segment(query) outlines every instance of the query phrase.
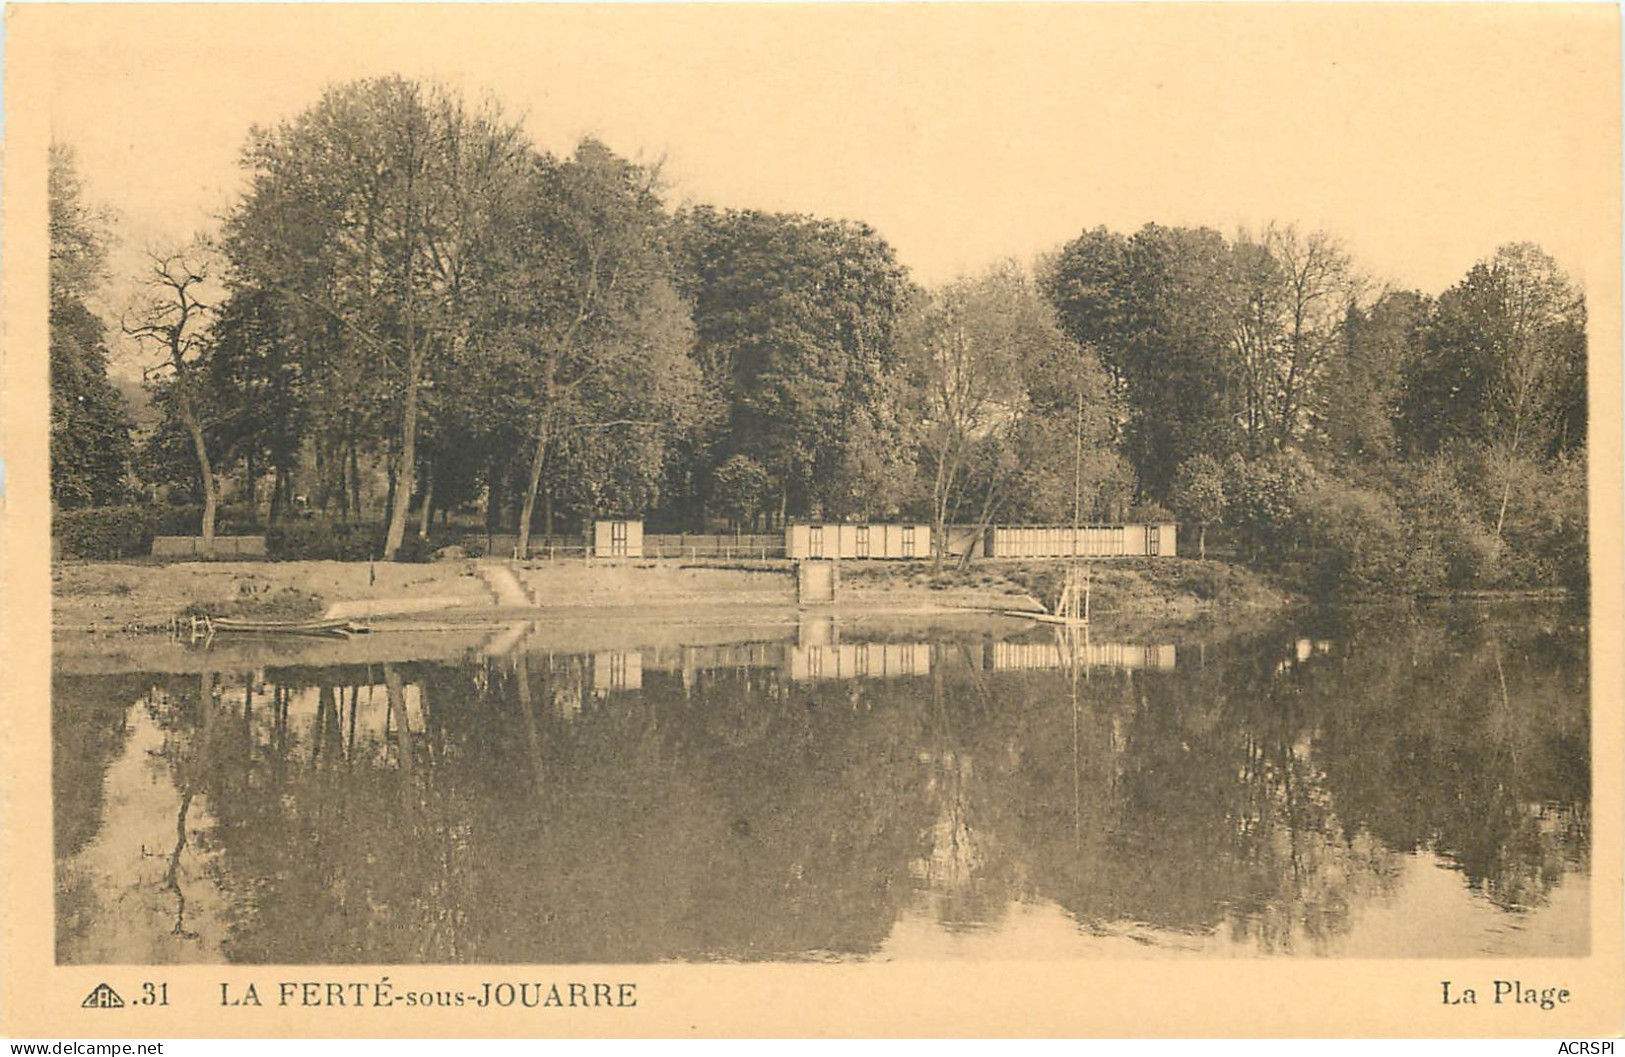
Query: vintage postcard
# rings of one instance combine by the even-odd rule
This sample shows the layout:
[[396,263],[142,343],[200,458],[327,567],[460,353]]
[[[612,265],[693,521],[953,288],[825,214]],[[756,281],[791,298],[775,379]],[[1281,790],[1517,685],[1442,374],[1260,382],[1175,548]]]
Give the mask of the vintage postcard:
[[0,1031],[17,1038],[991,1035],[1613,1037],[1622,1031],[1620,20],[1613,5],[825,5],[19,5],[6,12],[3,430],[3,906]]

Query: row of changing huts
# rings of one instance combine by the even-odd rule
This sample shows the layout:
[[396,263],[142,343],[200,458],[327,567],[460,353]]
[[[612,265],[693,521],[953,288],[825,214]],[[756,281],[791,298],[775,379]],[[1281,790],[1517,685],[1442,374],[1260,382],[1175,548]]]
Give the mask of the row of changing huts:
[[[1172,523],[1128,523],[1124,524],[1068,526],[997,525],[980,532],[975,526],[953,526],[947,533],[946,554],[959,557],[969,550],[972,557],[1007,558],[1099,557],[1174,557],[1177,553],[1177,526]],[[792,523],[784,529],[783,557],[794,559],[921,559],[933,556],[932,526],[918,523],[809,523]],[[643,522],[636,520],[601,520],[594,523],[594,555],[601,557],[644,557]]]

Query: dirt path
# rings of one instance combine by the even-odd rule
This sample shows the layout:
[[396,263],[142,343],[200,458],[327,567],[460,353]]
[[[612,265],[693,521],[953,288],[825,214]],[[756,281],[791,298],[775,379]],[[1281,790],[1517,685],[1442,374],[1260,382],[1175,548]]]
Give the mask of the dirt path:
[[518,608],[535,607],[536,603],[506,565],[483,563],[478,568],[479,575],[494,594],[499,608]]
[[463,596],[434,596],[416,595],[411,597],[382,599],[364,599],[335,602],[328,606],[322,615],[327,618],[341,618],[359,620],[446,610],[458,607],[482,605],[485,600]]

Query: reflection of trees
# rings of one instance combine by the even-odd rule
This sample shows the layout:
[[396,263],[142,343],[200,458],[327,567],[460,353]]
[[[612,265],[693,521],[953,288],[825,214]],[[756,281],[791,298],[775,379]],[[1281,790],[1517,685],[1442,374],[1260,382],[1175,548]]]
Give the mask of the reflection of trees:
[[1398,849],[1431,848],[1459,866],[1468,882],[1502,907],[1539,906],[1555,881],[1587,856],[1590,785],[1588,684],[1584,631],[1543,623],[1538,614],[1529,622],[1509,626],[1468,619],[1444,623],[1372,624],[1349,630],[1346,649],[1315,676],[1315,694],[1337,702],[1325,710],[1318,747],[1340,812],[1350,825],[1363,826],[1384,843]]
[[1018,860],[1024,883],[1016,894],[1054,899],[1091,930],[1127,922],[1186,932],[1209,932],[1227,921],[1267,949],[1289,946],[1295,928],[1314,941],[1342,931],[1350,903],[1383,880],[1382,857],[1365,842],[1346,840],[1330,814],[1320,777],[1303,752],[1289,687],[1276,691],[1242,650],[1231,664],[1178,674],[1093,671],[1078,683],[1078,707],[1074,710],[1070,682],[1063,674],[1024,674],[999,680],[1001,703],[974,732],[984,808],[1006,854]]
[[[878,947],[908,894],[906,864],[919,853],[925,818],[913,757],[915,719],[898,708],[871,709],[846,686],[793,687],[755,704],[747,738],[739,738],[740,702],[728,676],[706,676],[688,698],[675,675],[649,679],[639,693],[611,695],[576,714],[543,706],[580,689],[579,659],[532,656],[520,664],[493,661],[462,668],[404,665],[378,669],[387,713],[382,732],[349,745],[339,734],[354,727],[354,703],[379,687],[284,685],[271,673],[270,706],[254,718],[247,680],[222,698],[223,712],[243,711],[243,722],[218,722],[206,778],[225,884],[237,909],[227,953],[245,961],[566,961],[789,957],[816,951],[855,953]],[[299,693],[316,698],[314,720],[290,724],[287,702]],[[408,687],[417,693],[422,715],[409,718]]]
[[175,827],[175,844],[168,854],[163,883],[175,902],[173,934],[189,940],[199,939],[198,934],[186,927],[187,899],[181,881],[181,862],[188,845],[188,817],[194,800],[206,780],[203,771],[214,758],[215,741],[218,736],[217,678],[213,671],[205,670],[193,679],[167,677],[146,697],[145,706],[157,719],[164,734],[164,757],[179,797]]
[[[1300,659],[1284,632],[1236,639],[1205,650],[1206,663],[1171,674],[1095,670],[1080,681],[1076,707],[1064,673],[970,674],[948,695],[962,705],[960,750],[975,760],[977,827],[998,854],[979,871],[1010,878],[1007,898],[1054,898],[1088,928],[1128,922],[1199,933],[1223,927],[1269,951],[1302,942],[1317,950],[1346,931],[1357,904],[1395,883],[1398,853],[1427,847],[1461,866],[1470,883],[1506,907],[1537,900],[1585,848],[1588,754],[1582,632],[1534,627],[1490,638],[1485,625],[1408,624],[1383,616],[1340,632],[1347,645]],[[998,707],[988,708],[986,683],[993,685]]]
[[[874,948],[884,939],[907,891],[905,868],[924,822],[909,748],[914,720],[900,710],[859,708],[842,686],[792,687],[744,699],[739,684],[760,674],[704,675],[686,698],[678,678],[646,676],[642,692],[612,696],[569,722],[549,721],[541,742],[547,779],[470,830],[479,864],[473,902],[489,910],[470,926],[480,956],[492,961],[787,957],[818,951],[852,953]],[[530,670],[542,686],[573,674],[531,659]]]
[[[772,668],[743,666],[680,674],[645,668],[641,690],[592,695],[591,657],[538,655],[468,662],[273,671],[159,680],[147,703],[164,732],[164,764],[186,805],[205,796],[213,823],[200,838],[232,911],[226,954],[246,962],[627,961],[856,955],[876,950],[921,891],[944,928],[995,922],[1014,900],[1054,900],[1090,930],[1138,925],[1199,934],[1222,930],[1263,950],[1328,949],[1369,897],[1394,883],[1400,853],[1427,848],[1458,865],[1469,883],[1506,908],[1533,905],[1586,854],[1588,729],[1582,632],[1384,619],[1338,629],[1336,647],[1305,656],[1284,632],[1226,641],[1176,671],[1087,670],[1074,685],[1066,671],[984,671],[980,644],[942,643],[926,677],[794,683]],[[58,714],[58,838],[93,828],[99,812],[79,799],[115,752],[120,711],[89,706]],[[129,700],[137,682],[61,688],[59,701]]]
[[52,758],[51,762],[53,842],[56,866],[57,950],[59,958],[88,923],[83,917],[93,903],[85,889],[86,880],[63,869],[64,865],[96,835],[102,820],[107,770],[128,741],[128,713],[131,705],[150,689],[150,679],[144,675],[82,676],[55,674],[52,681]]
[[197,939],[199,934],[186,928],[186,897],[180,882],[180,869],[181,857],[187,846],[187,819],[194,793],[189,789],[182,793],[176,821],[176,842],[169,856],[164,883],[176,900],[175,922],[172,931],[175,935],[190,939]]
[[59,860],[77,853],[94,835],[101,821],[105,772],[123,748],[128,733],[127,716],[130,706],[150,690],[151,678],[138,673],[114,676],[53,675],[51,694],[53,818],[54,853]]
[[[250,962],[363,960],[419,962],[456,958],[442,916],[453,907],[444,886],[444,835],[436,825],[431,770],[413,770],[414,759],[430,750],[431,731],[406,729],[398,695],[406,677],[394,671],[351,669],[324,673],[335,682],[310,685],[308,671],[269,675],[269,695],[257,712],[247,679],[223,706],[239,713],[243,722],[226,725],[232,737],[218,739],[206,778],[216,824],[212,839],[223,851],[221,883],[230,891],[234,914],[226,949],[231,959]],[[358,714],[374,704],[384,715],[383,731],[358,736]],[[297,725],[291,706],[298,695],[316,698],[308,726]]]

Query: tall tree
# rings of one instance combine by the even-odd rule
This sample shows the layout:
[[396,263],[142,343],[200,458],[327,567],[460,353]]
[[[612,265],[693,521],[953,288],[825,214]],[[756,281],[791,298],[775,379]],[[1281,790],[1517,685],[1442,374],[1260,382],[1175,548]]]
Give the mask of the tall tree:
[[205,432],[204,407],[206,396],[203,379],[210,347],[207,329],[212,309],[210,287],[211,249],[203,239],[195,239],[189,246],[175,251],[149,252],[149,263],[137,302],[123,324],[124,333],[163,357],[157,368],[170,370],[169,385],[170,406],[190,437],[204,503],[201,527],[202,553],[212,555],[219,498],[219,486]]
[[[610,401],[591,401],[590,396],[650,397],[641,410],[624,402],[614,417],[622,430],[643,429],[642,434],[620,433],[620,439],[652,440],[660,431],[657,388],[678,378],[650,372],[653,365],[676,368],[685,360],[689,333],[675,294],[664,238],[667,221],[658,194],[658,170],[622,160],[601,143],[588,139],[563,163],[535,166],[526,209],[510,231],[503,260],[510,269],[508,281],[522,283],[526,292],[500,312],[504,345],[529,363],[530,465],[523,492],[519,529],[519,553],[525,555],[543,474],[562,436],[573,429],[606,429],[610,422],[594,417]],[[644,480],[659,479],[659,459],[656,449],[645,448],[636,461],[654,470]],[[654,497],[647,492],[626,502],[640,507]]]
[[[1033,521],[1075,524],[1111,517],[1127,507],[1133,493],[1133,473],[1117,450],[1117,434],[1123,411],[1097,349],[1072,341],[1056,330],[1062,340],[1047,339],[1037,342],[1021,374],[1027,395],[1027,412],[1010,439],[1015,469],[1001,516]],[[1053,308],[1041,301],[1041,313],[1050,323],[1039,328],[1040,333],[1055,327]]]
[[273,296],[262,290],[242,287],[233,290],[221,306],[211,327],[212,344],[206,381],[212,405],[225,410],[215,428],[215,449],[227,463],[243,463],[247,495],[253,508],[259,474],[267,469],[274,474],[268,519],[275,523],[290,502],[292,474],[297,466],[308,413],[300,354],[283,329]]
[[121,396],[109,380],[105,326],[89,303],[104,279],[108,235],[107,215],[86,203],[70,149],[54,142],[50,147],[48,176],[49,288],[49,342],[51,394],[51,493],[54,502],[63,507],[110,504],[125,498],[131,448],[129,413]]
[[1206,531],[1209,526],[1222,522],[1226,503],[1224,487],[1224,471],[1218,461],[1205,454],[1197,454],[1180,465],[1170,497],[1170,505],[1180,518],[1198,526],[1198,555],[1205,560],[1205,543]]
[[1584,404],[1574,396],[1586,374],[1586,308],[1583,294],[1549,255],[1530,243],[1502,245],[1491,259],[1476,264],[1463,280],[1440,297],[1422,354],[1413,361],[1405,380],[1401,427],[1413,450],[1428,454],[1460,443],[1488,450],[1506,478],[1496,502],[1495,532],[1500,535],[1506,519],[1516,464],[1522,459],[1543,459],[1583,443]]
[[1137,473],[1142,493],[1148,498],[1165,498],[1179,462],[1200,451],[1218,456],[1236,449],[1243,401],[1235,375],[1232,340],[1242,298],[1229,245],[1216,230],[1147,225],[1128,239],[1100,228],[1084,232],[1047,263],[1040,281],[1066,332],[1075,342],[1097,348],[1124,403],[1123,449]]
[[[404,539],[408,505],[416,486],[420,419],[426,391],[445,362],[470,340],[470,298],[482,251],[511,216],[508,205],[532,153],[518,130],[493,103],[471,108],[451,91],[390,76],[331,87],[314,107],[276,128],[255,130],[244,159],[251,176],[251,190],[228,224],[228,244],[239,281],[276,294],[297,332],[322,351],[337,345],[338,372],[355,380],[377,379],[389,428],[390,503],[383,553],[392,558]],[[365,388],[359,388],[340,410],[351,421],[364,410]]]
[[1298,444],[1322,416],[1324,405],[1323,378],[1338,349],[1343,324],[1358,288],[1351,261],[1337,240],[1323,231],[1301,234],[1294,225],[1271,224],[1256,238],[1243,234],[1233,246],[1235,274],[1242,300],[1234,325],[1235,365],[1241,377],[1242,419],[1251,454]]
[[1103,404],[1104,371],[1059,329],[1052,309],[1018,267],[1007,263],[973,279],[958,280],[941,289],[911,318],[907,339],[920,389],[922,447],[921,472],[927,481],[937,569],[944,563],[948,527],[968,508],[983,528],[997,517],[1021,488],[1023,476],[1064,467],[1064,473],[1049,473],[1048,487],[1029,490],[1071,496],[1082,482],[1074,479],[1085,441],[1093,451],[1100,437],[1090,413]]
[[868,512],[882,507],[897,478],[895,462],[905,430],[899,384],[902,363],[897,332],[912,289],[891,247],[868,226],[803,216],[698,208],[680,218],[680,288],[694,307],[697,358],[709,386],[727,402],[726,430],[711,451],[718,464],[742,454],[769,472],[779,519],[816,510],[828,518]]
[[1395,290],[1382,293],[1369,307],[1349,306],[1338,351],[1328,367],[1325,382],[1324,437],[1333,458],[1350,468],[1386,463],[1395,453],[1395,425],[1402,396],[1402,383],[1422,345],[1431,315],[1431,299],[1414,291]]
[[697,367],[689,356],[692,334],[688,309],[664,279],[649,288],[611,347],[600,346],[593,357],[598,369],[581,377],[570,397],[570,412],[557,420],[555,454],[550,466],[556,477],[547,487],[565,511],[583,521],[602,516],[640,517],[658,507],[674,447],[697,428],[707,412]]

